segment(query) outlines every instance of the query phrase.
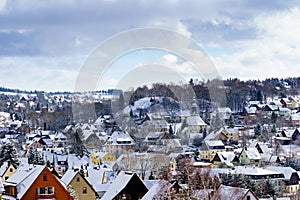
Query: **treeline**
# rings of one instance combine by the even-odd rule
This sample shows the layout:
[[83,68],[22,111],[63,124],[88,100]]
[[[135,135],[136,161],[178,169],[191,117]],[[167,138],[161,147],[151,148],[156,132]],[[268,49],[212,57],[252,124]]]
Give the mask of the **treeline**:
[[211,103],[216,103],[217,106],[228,107],[237,112],[241,112],[248,101],[256,101],[265,102],[269,98],[273,98],[277,97],[284,98],[290,96],[298,95],[300,90],[300,77],[298,78],[290,78],[282,79],[274,78],[266,79],[262,81],[258,80],[249,80],[245,81],[235,78],[224,80],[216,80],[200,81],[191,79],[188,84],[173,84],[175,83],[167,84],[157,83],[152,85],[151,87],[145,86],[138,87],[135,91],[128,91],[124,93],[127,100],[128,104],[132,104],[136,101],[142,98],[147,97],[159,96],[160,97],[170,97],[181,103],[184,109],[189,109],[194,97],[197,101],[201,112],[211,108],[214,105]]

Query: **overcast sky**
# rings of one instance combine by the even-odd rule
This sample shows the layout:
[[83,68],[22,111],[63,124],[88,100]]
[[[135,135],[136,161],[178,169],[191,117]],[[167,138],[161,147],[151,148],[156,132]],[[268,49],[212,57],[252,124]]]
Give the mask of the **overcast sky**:
[[[197,41],[200,46],[210,57],[223,78],[236,77],[242,79],[262,79],[268,77],[300,77],[299,65],[300,61],[300,3],[296,0],[273,0],[265,1],[259,0],[237,1],[209,0],[205,1],[179,0],[154,1],[148,0],[102,0],[43,0],[0,0],[0,86],[14,88],[30,90],[61,91],[74,91],[74,84],[82,64],[94,48],[102,42],[120,32],[136,28],[151,27],[167,28],[181,33]],[[180,60],[171,55],[147,53],[141,56],[127,56],[123,62],[116,62],[114,67],[118,69],[121,64],[125,67],[139,66],[140,63],[147,64],[161,60],[161,63],[180,66]],[[106,88],[113,87],[119,80],[108,75],[102,86]],[[116,74],[119,70],[113,70]]]

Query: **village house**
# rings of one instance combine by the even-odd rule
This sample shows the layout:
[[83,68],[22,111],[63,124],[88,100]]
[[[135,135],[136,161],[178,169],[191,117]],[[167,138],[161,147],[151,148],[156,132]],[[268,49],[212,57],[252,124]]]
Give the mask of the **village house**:
[[94,190],[96,191],[98,198],[101,198],[108,189],[110,185],[116,177],[117,176],[117,172],[109,168],[101,167],[103,168],[98,169],[92,168],[88,168],[87,171],[85,178],[90,183],[88,184],[92,185]]
[[81,173],[80,174],[78,170],[67,170],[66,172],[61,179],[65,184],[67,187],[69,186],[73,188],[77,195],[78,199],[78,200],[95,199],[97,194],[96,192],[92,186]]
[[238,142],[239,140],[239,129],[236,127],[232,128],[228,127],[225,127],[222,132],[227,138],[229,142],[230,141],[233,142],[231,141]]
[[226,167],[232,167],[238,164],[239,162],[238,156],[233,152],[217,152],[212,160],[212,162],[214,165]]
[[299,107],[299,103],[294,98],[290,97],[288,98],[283,98],[279,101],[282,103],[282,107],[291,109],[295,109]]
[[13,175],[4,182],[5,194],[1,197],[4,199],[18,199],[22,200],[33,199],[47,199],[68,200],[72,200],[72,198],[68,192],[66,188],[62,183],[56,176],[52,174],[48,167],[44,166],[38,166],[40,165],[33,166],[20,166]]
[[283,173],[284,177],[283,181],[284,183],[284,188],[283,192],[285,193],[294,194],[299,190],[299,180],[300,182],[299,176],[296,170],[290,167],[269,166],[268,166],[267,165],[266,169],[269,170],[281,173]]
[[221,140],[208,140],[204,142],[200,150],[200,155],[201,159],[208,161],[212,161],[212,160],[217,152],[221,152],[225,151],[225,146]]
[[292,123],[293,126],[296,127],[300,127],[300,112],[296,112],[298,113],[291,114],[290,119]]
[[137,200],[142,198],[148,191],[148,189],[140,178],[135,173],[125,172],[121,171],[123,172],[120,172],[115,180],[113,180],[112,184],[111,184],[106,192],[101,199],[105,200],[107,199],[114,200],[118,200],[124,198],[124,199]]
[[221,185],[218,189],[214,194],[212,200],[223,200],[227,199],[234,200],[259,200],[259,199],[251,189],[246,189],[242,188],[234,187],[229,186]]
[[239,156],[239,161],[241,165],[254,165],[259,166],[261,162],[261,156],[257,149],[254,147],[244,147],[242,151]]
[[284,176],[283,172],[278,172],[265,169],[257,167],[236,166],[234,169],[228,171],[227,173],[239,175],[243,175],[249,178],[253,181],[259,184],[267,180],[271,181],[271,182],[274,186],[276,190],[280,190],[282,186],[283,183],[281,182],[284,180]]
[[16,170],[16,169],[13,164],[12,164],[9,162],[4,162],[0,168],[0,174],[2,182],[6,181]]
[[129,134],[122,131],[114,131],[110,137],[105,144],[106,152],[110,153],[117,157],[131,149],[135,146],[135,142],[134,141],[130,136]]

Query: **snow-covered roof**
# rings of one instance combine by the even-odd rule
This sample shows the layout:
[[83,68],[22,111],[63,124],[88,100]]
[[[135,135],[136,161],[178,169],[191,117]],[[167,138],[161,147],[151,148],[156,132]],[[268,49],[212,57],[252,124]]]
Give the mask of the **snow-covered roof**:
[[190,126],[206,126],[206,124],[201,118],[199,115],[190,115],[192,116],[188,116],[187,119],[187,124]]
[[5,172],[9,166],[8,167],[8,162],[4,162],[0,168],[0,176],[2,177]]
[[82,166],[84,166],[88,164],[89,162],[89,158],[85,157],[79,158],[81,157],[79,157],[74,154],[68,154],[67,160],[69,168],[79,169]]
[[213,200],[220,200],[218,199],[227,200],[239,200],[244,199],[245,195],[249,193],[250,190],[248,189],[241,188],[228,186],[222,185],[221,185],[215,193],[213,197]]
[[236,127],[232,128],[228,127],[225,127],[225,130],[229,133],[230,133],[234,134],[239,133],[239,129]]
[[221,162],[225,163],[228,162],[232,162],[234,160],[235,156],[236,156],[234,152],[217,152],[216,154],[218,155],[221,160]]
[[222,133],[223,129],[223,128],[219,129],[218,131],[214,131],[207,135],[204,139],[205,141],[214,140]]
[[269,170],[282,173],[284,174],[284,179],[286,180],[290,180],[292,173],[296,173],[298,172],[294,169],[290,167],[286,167],[272,166],[267,166],[266,169]]
[[209,140],[205,141],[206,145],[210,147],[219,146],[224,146],[223,142],[220,140]]
[[102,182],[104,174],[106,174],[107,184],[109,184],[114,180],[116,176],[116,172],[109,168],[102,168],[98,170],[99,169],[88,168],[87,170],[88,176],[86,178],[89,183],[96,189],[95,186],[103,184],[102,183]]
[[68,169],[70,170],[67,170],[66,172],[61,179],[65,184],[65,185],[69,185],[70,183],[76,175],[76,174],[80,172],[72,170]]
[[5,185],[6,183],[10,184],[15,184],[17,188],[18,194],[17,192],[17,196],[20,200],[33,183],[43,170],[44,170],[45,166],[41,166],[37,165],[38,166],[29,166],[31,167],[25,166],[20,166],[17,170],[12,176],[8,178],[4,184]]
[[292,137],[293,134],[295,130],[293,129],[284,129],[282,132],[283,135],[284,133],[283,137],[285,135],[287,137]]
[[257,107],[245,107],[246,112],[249,114],[256,114],[257,112]]
[[250,160],[260,160],[261,158],[261,156],[256,148],[250,147],[249,147],[245,149],[244,150],[247,156]]
[[299,113],[295,113],[291,115],[291,120],[295,121],[298,120],[296,121],[300,120],[300,111]]
[[270,152],[270,151],[267,145],[261,142],[260,142],[255,141],[251,143],[249,147],[252,148],[258,148],[258,146],[261,150],[263,154],[269,154]]
[[164,133],[162,132],[149,132],[144,141],[147,142],[154,142],[158,139],[162,137]]
[[155,198],[157,196],[161,196],[164,194],[160,194],[166,192],[162,190],[167,190],[167,189],[170,185],[171,184],[164,180],[160,180],[156,182],[142,198],[141,200],[151,200]]
[[[117,177],[112,183],[106,192],[103,196],[102,199],[114,199],[114,197],[118,195],[126,186],[132,178],[134,176],[138,176],[134,173],[130,173],[124,172],[123,171],[119,173]],[[141,180],[141,184],[145,184],[142,182]]]
[[122,145],[126,144],[129,145],[133,145],[134,143],[134,141],[129,134],[126,133],[121,131],[114,131],[111,136],[107,141],[107,144],[114,145]]
[[271,171],[271,170],[255,167],[249,167],[241,166],[237,166],[237,167],[229,172],[237,174],[252,175],[275,175],[284,174],[281,172]]
[[67,139],[67,135],[66,137],[62,132],[58,132],[57,134],[56,132],[54,139],[58,139],[56,140],[60,139],[64,139],[62,140]]

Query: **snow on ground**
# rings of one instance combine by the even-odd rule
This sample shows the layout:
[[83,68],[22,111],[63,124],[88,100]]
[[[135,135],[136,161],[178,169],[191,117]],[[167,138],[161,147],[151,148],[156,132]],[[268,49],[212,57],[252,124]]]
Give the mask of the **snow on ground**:
[[[167,97],[145,97],[146,98],[142,98],[134,102],[134,106],[130,105],[124,108],[123,112],[124,114],[128,114],[130,111],[131,109],[134,114],[138,114],[140,109],[147,110],[149,110],[151,106],[152,106],[156,104],[161,104],[163,103],[163,99]],[[170,101],[174,102],[175,100],[169,97],[168,97]],[[152,98],[152,102],[151,100]]]

